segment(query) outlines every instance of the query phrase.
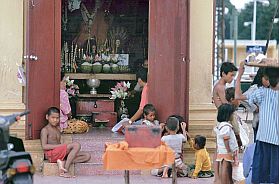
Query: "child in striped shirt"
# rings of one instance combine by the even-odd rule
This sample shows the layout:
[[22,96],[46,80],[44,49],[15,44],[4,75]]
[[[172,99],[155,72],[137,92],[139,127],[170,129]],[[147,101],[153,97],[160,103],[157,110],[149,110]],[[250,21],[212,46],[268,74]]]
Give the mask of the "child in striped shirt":
[[[252,175],[252,183],[278,183],[279,179],[279,172],[278,174],[279,166],[279,126],[279,68],[266,68],[265,73],[269,77],[270,88],[259,88],[248,97],[248,102],[251,104],[259,104],[259,123],[258,130],[256,138],[256,142],[255,153],[253,158]],[[242,98],[240,87],[240,79],[244,72],[244,62],[242,62],[239,69],[239,74],[236,81],[236,88],[235,97],[238,99]]]

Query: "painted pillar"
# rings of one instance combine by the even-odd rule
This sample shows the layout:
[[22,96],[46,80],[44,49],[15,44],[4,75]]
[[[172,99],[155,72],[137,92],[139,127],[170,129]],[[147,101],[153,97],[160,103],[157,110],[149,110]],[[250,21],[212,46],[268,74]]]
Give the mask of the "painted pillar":
[[212,64],[213,28],[213,1],[196,0],[194,1],[190,1],[190,105],[199,104],[211,104],[212,88],[212,74],[211,67],[212,69]]
[[23,0],[1,0],[0,13],[1,20],[0,23],[0,84],[1,88],[0,93],[0,114],[10,113],[14,113],[16,111],[20,111],[25,108],[23,101],[23,92],[22,87],[19,83],[17,77],[17,64],[22,64],[23,46]]

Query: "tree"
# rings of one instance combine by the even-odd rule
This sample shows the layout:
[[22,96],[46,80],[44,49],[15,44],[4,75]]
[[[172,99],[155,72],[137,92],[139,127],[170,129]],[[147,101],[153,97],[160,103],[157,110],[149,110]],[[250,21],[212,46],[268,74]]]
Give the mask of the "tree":
[[[257,3],[257,8],[256,37],[257,40],[265,40],[268,38],[268,34],[270,27],[273,15],[275,11],[277,3],[279,3],[279,0],[269,0],[270,3],[268,7],[262,5],[264,4],[260,3]],[[238,39],[245,39],[250,40],[251,38],[251,26],[246,27],[245,25],[244,27],[244,22],[249,22],[253,21],[253,2],[251,2],[246,4],[245,8],[243,9],[239,12],[238,21]],[[274,25],[270,40],[275,39],[279,42],[279,23],[275,24]],[[230,34],[230,29],[226,27],[226,36]],[[277,16],[275,17],[279,18],[279,12],[277,12]],[[231,16],[230,14],[226,16]],[[230,37],[225,37],[228,38]]]

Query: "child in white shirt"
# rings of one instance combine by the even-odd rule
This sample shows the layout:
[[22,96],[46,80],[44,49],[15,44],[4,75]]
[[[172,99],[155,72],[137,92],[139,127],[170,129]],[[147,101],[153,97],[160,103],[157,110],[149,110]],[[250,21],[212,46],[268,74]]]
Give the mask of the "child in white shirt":
[[217,118],[218,124],[215,128],[214,131],[216,132],[217,144],[217,157],[215,161],[220,162],[221,170],[219,168],[219,171],[221,179],[221,183],[233,183],[232,178],[232,163],[234,162],[235,158],[235,154],[238,150],[238,146],[234,131],[233,132],[233,127],[231,123],[233,121],[235,108],[230,104],[222,104],[218,109],[218,113]]
[[[183,134],[176,134],[179,128],[179,121],[177,118],[173,117],[169,117],[166,122],[166,128],[169,134],[162,137],[161,140],[167,144],[168,146],[172,148],[175,153],[175,167],[176,165],[178,175],[185,176],[187,176],[187,167],[183,162],[181,158],[182,150],[182,145],[186,140],[186,123],[182,123],[182,128]],[[163,174],[162,177],[164,178],[168,177],[168,171],[170,167],[171,166],[165,166],[163,170]]]

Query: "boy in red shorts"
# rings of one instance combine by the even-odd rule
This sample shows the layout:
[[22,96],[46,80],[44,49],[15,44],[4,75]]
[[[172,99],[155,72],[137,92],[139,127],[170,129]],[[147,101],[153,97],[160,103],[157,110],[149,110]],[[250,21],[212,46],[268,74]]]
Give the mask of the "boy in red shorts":
[[41,142],[46,158],[52,163],[57,163],[59,168],[59,176],[64,177],[72,177],[68,172],[71,164],[74,163],[80,163],[89,161],[91,157],[89,153],[80,152],[81,145],[78,143],[61,144],[61,136],[60,132],[58,128],[59,124],[59,119],[60,111],[58,108],[54,107],[50,107],[47,112],[46,117],[46,121],[47,119],[48,123],[41,131]]

